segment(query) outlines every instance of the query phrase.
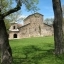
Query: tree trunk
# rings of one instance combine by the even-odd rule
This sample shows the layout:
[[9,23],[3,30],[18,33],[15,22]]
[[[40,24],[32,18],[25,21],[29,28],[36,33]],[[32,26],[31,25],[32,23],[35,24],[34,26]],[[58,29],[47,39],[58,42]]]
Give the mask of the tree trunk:
[[[5,25],[3,18],[4,20],[4,18],[12,13],[16,12],[21,9],[22,4],[21,0],[18,0],[17,3],[16,7],[12,9],[11,9],[8,11],[4,13],[1,12],[2,10],[2,9],[0,6],[0,46],[1,59],[1,64],[11,64],[12,62],[12,53],[9,43],[8,36]],[[0,5],[1,6],[3,5]]]
[[8,36],[5,25],[4,21],[0,16],[0,40],[1,52],[1,64],[11,64],[12,60],[12,53],[9,43]]
[[63,18],[62,13],[61,4],[60,0],[52,0],[54,13],[54,22],[53,26],[54,30],[54,36],[55,48],[55,54],[58,55],[63,53],[64,51],[64,49],[63,51],[64,47],[63,34],[62,26]]

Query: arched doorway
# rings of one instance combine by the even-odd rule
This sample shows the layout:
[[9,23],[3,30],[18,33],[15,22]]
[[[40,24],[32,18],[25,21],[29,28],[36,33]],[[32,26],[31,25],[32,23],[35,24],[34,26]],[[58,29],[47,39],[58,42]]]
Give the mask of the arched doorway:
[[13,38],[17,38],[17,34],[15,34],[14,33]]

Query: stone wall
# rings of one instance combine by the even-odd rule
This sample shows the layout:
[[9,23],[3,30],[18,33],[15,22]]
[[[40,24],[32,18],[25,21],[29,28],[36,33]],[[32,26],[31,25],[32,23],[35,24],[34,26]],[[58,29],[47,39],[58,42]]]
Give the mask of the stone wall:
[[[53,27],[51,26],[49,26],[43,23],[43,15],[38,13],[34,13],[36,14],[29,15],[25,20],[24,18],[24,25],[20,27],[19,28],[17,24],[12,24],[11,28],[10,29],[11,31],[9,33],[9,38],[11,39],[16,38],[16,34],[18,39],[23,38],[33,37],[44,36],[52,36],[53,34]],[[17,26],[15,28],[17,29],[12,29],[15,27],[13,26]],[[15,35],[15,36],[14,37],[14,35]]]
[[43,15],[39,14],[37,14],[33,15],[35,14],[28,16],[24,21],[24,26],[20,28],[20,32],[21,38],[30,37],[45,36],[49,36],[53,35],[53,31],[52,27],[48,26],[43,23]]
[[9,39],[14,39],[12,38],[16,39],[20,39],[20,36],[19,31],[10,31],[9,34]]

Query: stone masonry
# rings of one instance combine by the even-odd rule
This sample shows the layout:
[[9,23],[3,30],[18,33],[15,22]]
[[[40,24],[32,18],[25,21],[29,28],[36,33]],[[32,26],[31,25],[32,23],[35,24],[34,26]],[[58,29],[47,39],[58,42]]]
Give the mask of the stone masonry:
[[24,25],[23,26],[16,23],[11,23],[11,26],[9,30],[9,38],[11,39],[16,38],[17,39],[24,38],[33,37],[46,36],[52,36],[53,34],[53,27],[44,23],[43,20],[43,15],[39,13],[35,13],[31,15],[30,15],[26,18],[24,20]]

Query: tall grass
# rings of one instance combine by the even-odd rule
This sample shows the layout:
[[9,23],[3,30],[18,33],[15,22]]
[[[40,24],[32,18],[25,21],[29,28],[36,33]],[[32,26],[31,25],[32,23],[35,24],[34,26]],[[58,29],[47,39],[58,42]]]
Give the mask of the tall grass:
[[30,38],[18,39],[16,40],[17,39],[14,40],[10,40],[10,44],[12,49],[13,55],[13,64],[64,64],[63,60],[64,62],[64,58],[61,56],[64,56],[64,55],[59,56],[59,57],[54,55],[54,50],[53,52],[54,48],[54,38],[52,37],[34,37]]

